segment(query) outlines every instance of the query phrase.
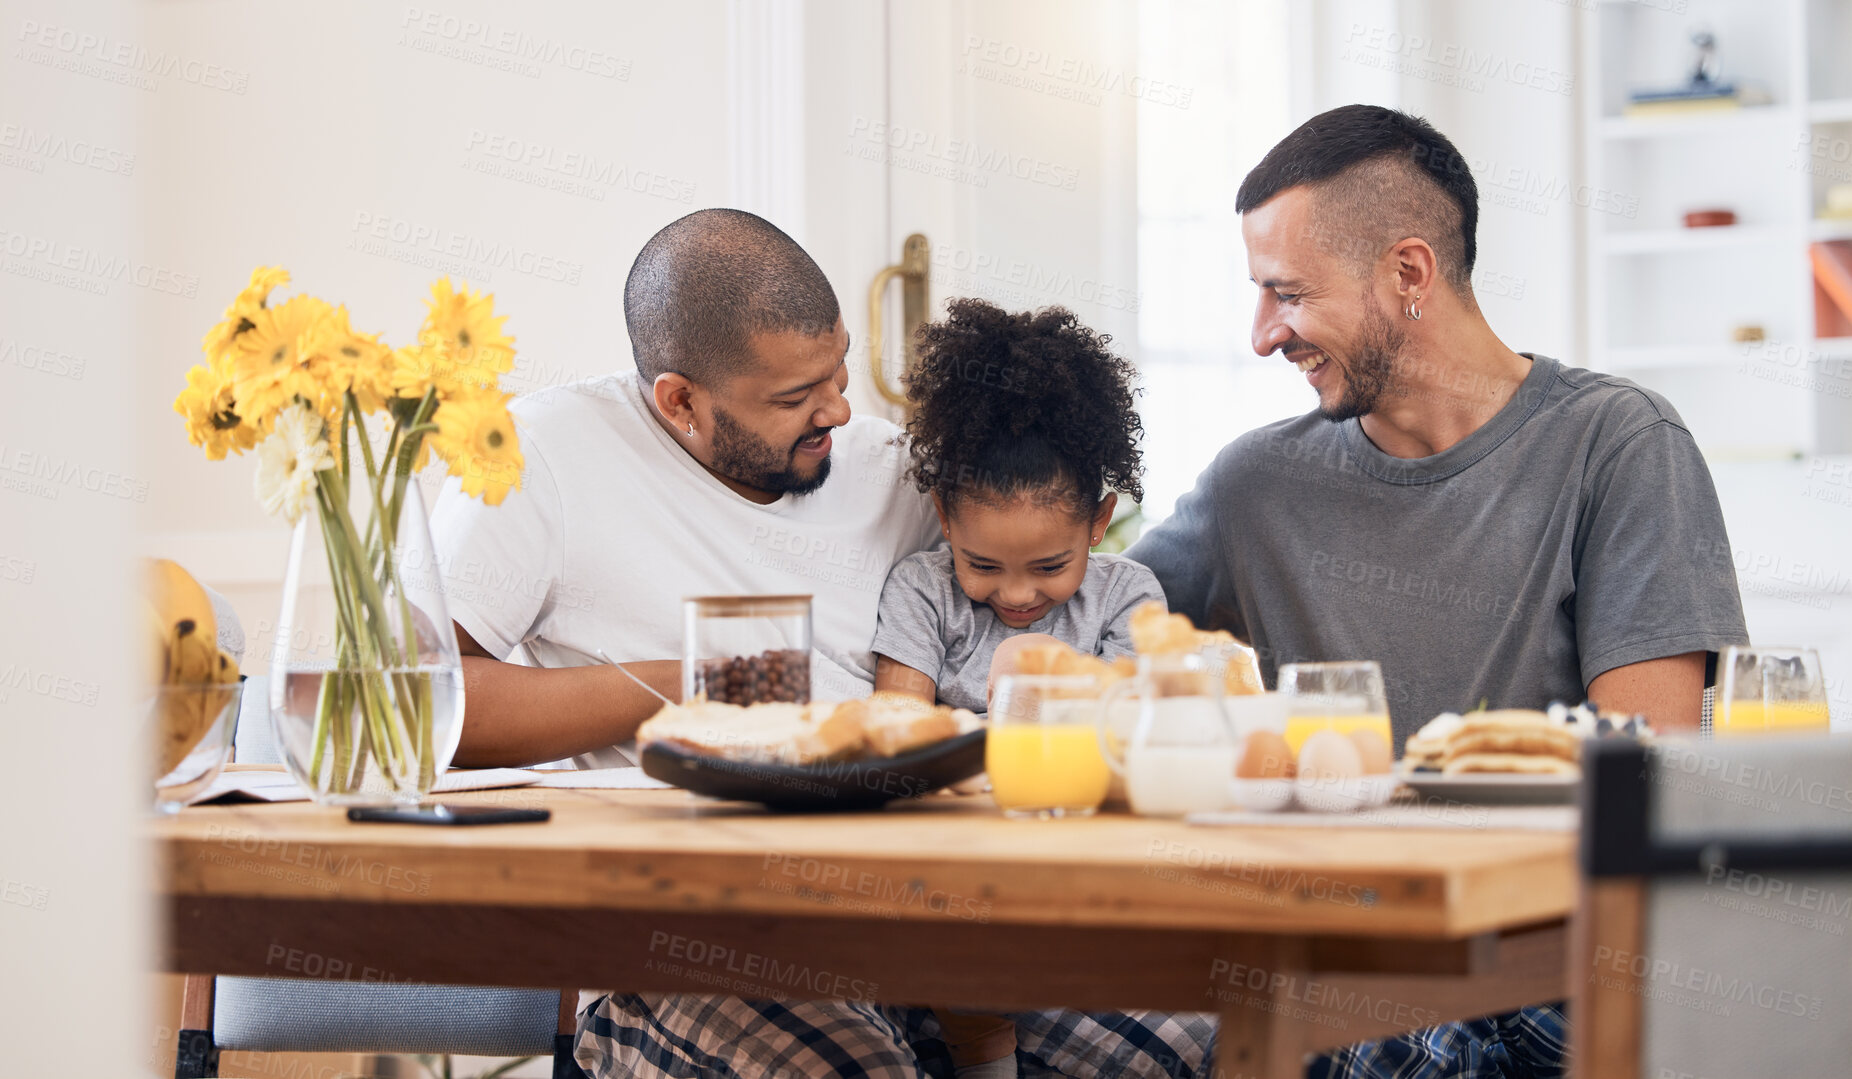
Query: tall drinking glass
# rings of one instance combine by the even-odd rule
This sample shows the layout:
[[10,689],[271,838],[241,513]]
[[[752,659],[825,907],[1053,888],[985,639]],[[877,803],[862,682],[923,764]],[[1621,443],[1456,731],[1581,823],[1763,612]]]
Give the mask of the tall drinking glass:
[[1733,646],[1726,649],[1721,661],[1723,680],[1713,708],[1713,734],[1722,737],[1775,733],[1824,733],[1830,726],[1825,686],[1819,656],[1813,649]]
[[1111,773],[1101,751],[1094,720],[1102,687],[1095,677],[1011,675],[999,679],[989,716],[985,758],[994,798],[1007,817],[1050,818],[1092,815],[1106,798]]
[[1377,731],[1387,746],[1395,746],[1380,667],[1375,661],[1348,661],[1338,662],[1286,664],[1279,672],[1279,692],[1286,698],[1288,715],[1284,737],[1295,756],[1313,732],[1328,729],[1347,736],[1360,729]]

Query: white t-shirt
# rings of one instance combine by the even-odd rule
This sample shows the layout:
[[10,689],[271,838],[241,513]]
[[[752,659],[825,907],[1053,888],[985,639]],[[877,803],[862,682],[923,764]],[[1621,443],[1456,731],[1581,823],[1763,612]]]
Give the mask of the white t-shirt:
[[[840,699],[868,694],[874,677],[873,641],[882,586],[891,565],[940,538],[930,500],[905,479],[906,450],[895,424],[860,415],[833,432],[832,474],[817,491],[761,505],[745,499],[708,473],[656,423],[640,377],[627,372],[555,387],[518,399],[511,405],[526,462],[522,485],[495,508],[461,495],[457,479],[447,481],[433,511],[432,526],[451,614],[492,656],[545,668],[600,663],[599,648],[617,662],[680,659],[682,652],[682,600],[695,595],[813,594],[813,698]],[[622,766],[631,757],[614,747],[573,758],[581,768]]]

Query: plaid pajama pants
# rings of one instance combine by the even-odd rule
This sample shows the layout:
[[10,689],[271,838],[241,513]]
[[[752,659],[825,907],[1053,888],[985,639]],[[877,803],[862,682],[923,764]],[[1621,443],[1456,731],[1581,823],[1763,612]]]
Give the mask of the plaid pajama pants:
[[[938,1019],[927,1009],[843,1001],[751,1001],[727,997],[645,994],[604,996],[579,1013],[576,1062],[597,1079],[811,1079],[834,1076],[876,1079],[946,1079],[952,1075],[951,1061],[938,1040]],[[1201,1073],[1214,1026],[1212,1016],[1144,1011],[1093,1013],[1060,1010],[1017,1014],[1019,1073],[1025,1077],[1140,1077],[1180,1079]]]
[[1307,1070],[1308,1079],[1440,1079],[1444,1077],[1497,1077],[1501,1079],[1562,1079],[1567,1073],[1568,1033],[1562,1004],[1525,1007],[1519,1011],[1437,1026],[1378,1042],[1350,1046],[1313,1060]]
[[[681,995],[605,995],[579,1013],[576,1060],[594,1079],[810,1079],[826,1075],[877,1079],[947,1079],[953,1070],[938,1040],[938,1020],[926,1009],[842,1001],[746,1001],[739,998]],[[1566,1072],[1567,1034],[1560,1007],[1543,1006],[1424,1030],[1384,1041],[1351,1046],[1309,1061],[1307,1079],[1434,1079],[1483,1076],[1516,1079],[1560,1079]],[[1137,1076],[1182,1079],[1208,1074],[1204,1063],[1213,1051],[1215,1021],[1209,1014],[1142,1011],[1095,1013],[1060,1010],[1017,1014],[1019,1071],[1024,1079]]]

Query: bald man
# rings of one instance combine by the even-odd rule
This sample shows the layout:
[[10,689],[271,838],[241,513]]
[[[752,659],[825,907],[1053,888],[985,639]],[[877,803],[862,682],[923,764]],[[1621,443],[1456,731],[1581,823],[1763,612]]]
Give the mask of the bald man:
[[[458,495],[452,479],[432,519],[464,659],[469,713],[455,760],[464,765],[522,765],[572,758],[584,768],[632,764],[634,730],[661,705],[658,698],[598,658],[601,651],[664,695],[679,697],[683,596],[698,594],[814,594],[815,692],[823,699],[865,695],[873,678],[872,641],[880,590],[890,564],[938,540],[931,506],[902,481],[898,427],[876,417],[853,417],[846,398],[848,339],[831,285],[803,249],[769,222],[741,210],[711,209],[688,215],[659,231],[640,252],[625,286],[624,309],[637,369],[527,394],[512,405],[528,461],[521,489],[496,508]],[[852,475],[829,482],[838,460]]]
[[[1718,499],[1693,438],[1667,400],[1628,381],[1507,348],[1488,324],[1472,295],[1478,193],[1463,156],[1426,121],[1383,107],[1351,105],[1312,118],[1276,146],[1246,178],[1236,198],[1252,276],[1261,289],[1252,333],[1255,352],[1295,365],[1318,398],[1313,412],[1240,435],[1217,456],[1170,518],[1127,552],[1156,571],[1173,609],[1252,641],[1271,685],[1282,663],[1376,659],[1383,669],[1397,744],[1439,712],[1594,700],[1606,709],[1645,714],[1662,732],[1698,729],[1709,656],[1747,638]],[[1313,1075],[1561,1074],[1563,1021],[1554,1008],[1537,1008],[1347,1050],[1318,1062]]]

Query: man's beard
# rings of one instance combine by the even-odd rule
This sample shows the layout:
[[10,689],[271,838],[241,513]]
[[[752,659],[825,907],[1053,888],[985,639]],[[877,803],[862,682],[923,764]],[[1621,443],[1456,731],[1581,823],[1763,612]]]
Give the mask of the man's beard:
[[[803,495],[817,490],[827,480],[830,470],[830,458],[824,457],[813,475],[806,477],[797,471],[795,463],[795,442],[789,450],[780,451],[733,419],[728,413],[716,407],[714,411],[713,457],[709,467],[740,484],[769,493]],[[812,437],[819,432],[814,429],[803,437]]]
[[1344,371],[1344,385],[1338,400],[1328,407],[1321,403],[1320,414],[1329,421],[1338,422],[1363,416],[1374,411],[1385,396],[1393,392],[1396,381],[1394,370],[1396,359],[1404,344],[1405,336],[1382,309],[1373,302],[1367,301],[1367,312],[1361,327],[1362,336],[1349,363],[1341,365]]

